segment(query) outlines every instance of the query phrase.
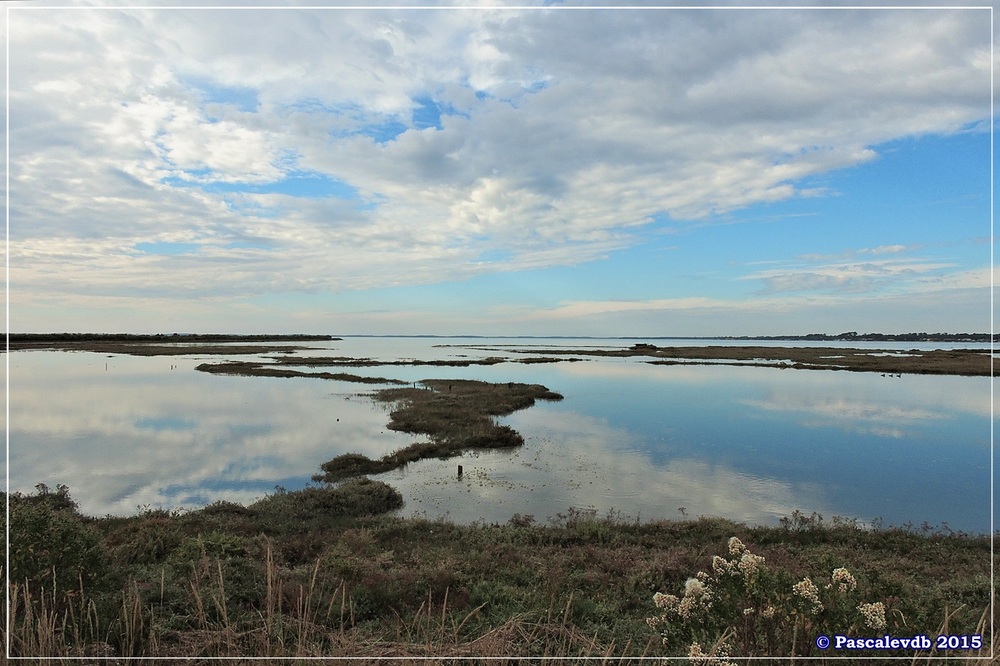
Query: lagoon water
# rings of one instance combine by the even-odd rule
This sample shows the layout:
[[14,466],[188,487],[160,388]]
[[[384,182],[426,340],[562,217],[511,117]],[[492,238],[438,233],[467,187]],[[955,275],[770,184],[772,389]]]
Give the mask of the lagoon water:
[[[544,402],[501,419],[523,434],[527,444],[517,450],[469,453],[456,459],[422,461],[378,477],[400,489],[407,503],[400,513],[442,517],[458,522],[505,522],[517,513],[544,522],[572,508],[640,520],[705,515],[770,525],[795,510],[894,524],[947,524],[951,529],[982,532],[991,530],[991,378],[907,375],[897,378],[868,373],[706,365],[653,366],[638,358],[583,357],[579,362],[458,367],[384,366],[344,369],[355,374],[403,379],[459,378],[540,383],[566,396],[562,402]],[[196,508],[219,499],[249,503],[281,486],[291,490],[304,487],[323,461],[352,450],[375,458],[422,438],[385,429],[389,408],[364,396],[378,386],[317,379],[215,376],[193,370],[199,363],[224,360],[220,356],[140,357],[83,352],[23,351],[9,354],[9,470],[11,491],[29,492],[38,483],[67,485],[85,513],[127,515],[145,507]],[[549,345],[554,348],[621,348],[634,340],[361,338],[315,343],[302,356],[334,355],[385,360],[521,357],[510,350]],[[873,343],[859,346],[899,350],[947,346]],[[656,344],[759,344],[696,340]]]

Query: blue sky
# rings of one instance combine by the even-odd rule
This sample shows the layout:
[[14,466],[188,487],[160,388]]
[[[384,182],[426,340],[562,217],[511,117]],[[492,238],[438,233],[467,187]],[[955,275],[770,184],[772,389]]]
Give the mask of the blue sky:
[[288,10],[82,9],[14,5],[10,13],[10,212],[11,331],[274,332],[560,335],[765,335],[847,331],[990,331],[990,11],[978,9],[485,10]]

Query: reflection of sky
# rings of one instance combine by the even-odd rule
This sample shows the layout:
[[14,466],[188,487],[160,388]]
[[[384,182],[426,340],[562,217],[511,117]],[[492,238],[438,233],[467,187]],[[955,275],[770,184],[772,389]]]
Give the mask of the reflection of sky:
[[246,502],[273,490],[279,484],[292,488],[304,485],[322,462],[350,448],[377,457],[408,443],[411,438],[385,429],[385,410],[356,395],[372,387],[320,380],[213,376],[193,370],[204,358],[106,356],[97,354],[52,352],[19,352],[11,354],[10,437],[11,485],[14,490],[30,490],[36,483],[67,484],[85,511],[96,514],[127,513],[139,506],[191,506],[222,498]]
[[[408,502],[403,514],[447,515],[450,519],[465,522],[481,519],[502,523],[515,513],[530,515],[543,522],[572,507],[595,511],[600,517],[614,511],[629,519],[680,518],[682,509],[689,515],[720,515],[747,522],[770,522],[804,505],[824,507],[823,488],[802,483],[788,483],[742,473],[727,466],[687,457],[678,457],[662,465],[653,464],[635,447],[634,436],[586,415],[542,406],[525,411],[507,420],[524,433],[536,433],[521,449],[511,452],[471,454],[445,463],[429,460],[383,476],[402,491]],[[457,464],[464,465],[463,478],[457,477]]]
[[[711,489],[707,500],[687,489],[688,513],[739,516],[740,511],[718,512],[728,493],[741,498],[744,516],[769,514],[762,507],[778,507],[773,515],[787,515],[793,509],[869,519],[880,515],[886,523],[946,522],[954,529],[989,530],[989,379],[981,378],[911,376],[889,379],[876,374],[745,368],[578,364],[557,366],[566,373],[561,385],[567,401],[521,413],[509,419],[517,427],[521,419],[541,418],[542,413],[566,411],[565,421],[587,417],[626,434],[612,436],[599,465],[606,469],[626,468],[644,471],[623,478],[622,486],[662,487],[661,477],[685,461],[692,486]],[[627,513],[650,510],[639,500],[631,511],[625,499],[617,506]],[[728,475],[729,483],[722,480],[719,470]],[[546,427],[558,429],[555,418]],[[523,432],[541,431],[523,426]]]
[[[652,366],[635,359],[591,359],[576,363],[476,366],[466,368],[387,366],[349,369],[358,374],[416,380],[433,376],[541,383],[567,397],[563,402],[544,403],[502,419],[526,435],[527,445],[515,451],[474,453],[452,461],[424,461],[385,475],[408,499],[404,514],[421,512],[464,520],[506,521],[513,513],[531,514],[541,521],[573,506],[643,518],[678,517],[683,506],[688,515],[720,515],[748,522],[772,522],[796,509],[868,519],[879,515],[888,523],[946,522],[955,529],[989,530],[989,378],[910,376],[883,379],[880,374],[698,366]],[[66,484],[88,514],[130,513],[138,506],[195,506],[223,498],[246,503],[279,485],[301,488],[324,460],[351,450],[377,457],[420,438],[385,430],[389,409],[358,395],[377,387],[320,380],[213,376],[192,370],[205,357],[133,357],[61,352],[18,352],[11,354],[10,449],[12,489],[28,491],[37,483]],[[346,339],[300,355],[339,355],[385,359],[482,357],[503,354],[433,346],[440,340]],[[466,467],[461,481],[455,474],[459,462]]]

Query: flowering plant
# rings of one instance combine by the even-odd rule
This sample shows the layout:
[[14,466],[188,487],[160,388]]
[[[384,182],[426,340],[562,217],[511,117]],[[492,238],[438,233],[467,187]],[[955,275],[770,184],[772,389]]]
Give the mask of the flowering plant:
[[881,602],[861,602],[858,597],[858,579],[845,567],[834,568],[831,574],[795,580],[786,572],[773,570],[766,566],[764,557],[752,553],[740,539],[734,536],[727,543],[728,557],[717,555],[712,558],[710,571],[699,571],[685,582],[683,597],[658,591],[652,598],[659,613],[646,619],[648,625],[659,631],[662,644],[671,652],[682,654],[705,666],[725,666],[730,655],[753,656],[806,656],[817,654],[814,642],[818,636],[839,633],[859,635],[887,628],[885,605]]

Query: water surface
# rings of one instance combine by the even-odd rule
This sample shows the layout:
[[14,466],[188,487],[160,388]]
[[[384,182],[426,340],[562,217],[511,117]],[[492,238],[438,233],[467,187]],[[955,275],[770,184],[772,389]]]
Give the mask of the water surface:
[[[562,402],[544,403],[501,419],[525,435],[526,445],[514,451],[470,453],[456,459],[423,461],[381,476],[402,491],[407,504],[401,512],[469,521],[505,522],[514,514],[531,514],[540,522],[575,508],[641,519],[715,515],[753,523],[771,523],[795,510],[899,524],[946,523],[954,529],[989,531],[991,423],[990,378],[924,376],[723,366],[653,366],[640,359],[590,357],[577,363],[452,367],[408,366],[354,368],[348,372],[413,381],[442,377],[540,383],[566,396]],[[134,513],[138,507],[195,508],[220,498],[247,503],[279,486],[302,488],[323,461],[352,450],[375,458],[421,438],[387,430],[388,408],[363,395],[379,387],[309,378],[226,377],[196,372],[195,365],[222,357],[137,357],[79,352],[33,351],[10,353],[10,477],[12,490],[30,491],[36,483],[67,484],[85,512],[96,515]],[[338,355],[388,360],[516,357],[505,349],[533,345],[609,347],[631,346],[632,341],[488,340],[351,338],[308,345],[318,350],[297,352],[303,356]],[[902,343],[868,346],[903,351],[919,345]],[[453,345],[499,346],[483,351]]]

